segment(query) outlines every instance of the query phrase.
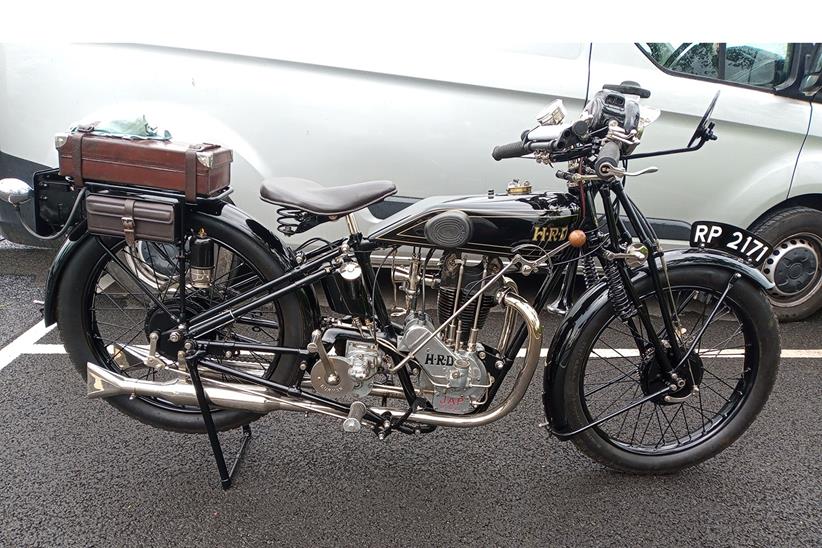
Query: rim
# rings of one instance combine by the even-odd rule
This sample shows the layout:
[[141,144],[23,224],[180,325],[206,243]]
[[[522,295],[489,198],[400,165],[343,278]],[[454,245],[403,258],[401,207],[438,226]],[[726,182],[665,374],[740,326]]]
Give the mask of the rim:
[[[160,371],[145,365],[134,355],[138,352],[146,353],[148,349],[148,331],[162,311],[107,254],[103,254],[94,267],[85,287],[83,302],[88,304],[88,314],[83,314],[83,322],[93,354],[98,363],[120,374],[134,378],[161,382],[181,378],[182,374],[176,372],[176,357],[158,348],[158,354],[169,366]],[[263,283],[266,279],[251,262],[226,243],[212,236],[215,246],[215,269],[209,289],[197,289],[190,285],[190,273],[187,269],[186,310],[193,314]],[[281,309],[275,301],[214,332],[211,336],[221,339],[281,345],[283,320]],[[155,269],[152,263],[153,253],[135,253],[121,240],[111,250],[130,271],[136,266],[140,272],[149,273],[149,280],[158,282],[165,278],[165,283],[150,283],[139,275],[144,287],[168,307],[179,307],[176,278],[150,275]],[[211,357],[216,361],[238,367],[249,373],[263,376],[277,356],[250,352],[239,356]],[[180,406],[158,398],[138,397],[142,401],[161,408],[178,412],[199,412],[198,407]],[[169,264],[178,265],[177,258],[171,256],[165,244],[150,243],[157,255]],[[237,379],[220,376],[224,380],[243,382]],[[212,373],[201,369],[201,376]]]
[[[785,238],[775,245],[772,253],[761,267],[763,274],[776,286],[768,292],[773,305],[777,307],[795,307],[803,304],[815,295],[822,287],[822,237],[813,233],[801,232]],[[801,288],[796,288],[796,281],[803,281],[806,274],[811,274]],[[801,269],[804,264],[807,270]],[[812,273],[806,271],[812,268]],[[811,260],[814,264],[808,264]]]
[[[647,402],[594,428],[603,439],[622,450],[641,455],[668,455],[683,452],[705,442],[724,428],[743,406],[754,383],[758,368],[757,349],[752,338],[752,330],[741,313],[741,307],[728,295],[713,321],[707,325],[704,335],[694,350],[701,360],[690,370],[699,391],[679,403]],[[618,317],[614,315],[594,338],[580,381],[580,396],[587,419],[591,422],[642,398],[647,392],[646,384],[653,366],[653,352],[643,327],[638,329],[644,342],[637,342]],[[673,286],[669,293],[676,307],[681,326],[686,329],[681,339],[682,346],[688,348],[716,303],[721,292],[693,284]],[[652,322],[660,335],[664,333],[654,293],[641,296],[649,307]]]

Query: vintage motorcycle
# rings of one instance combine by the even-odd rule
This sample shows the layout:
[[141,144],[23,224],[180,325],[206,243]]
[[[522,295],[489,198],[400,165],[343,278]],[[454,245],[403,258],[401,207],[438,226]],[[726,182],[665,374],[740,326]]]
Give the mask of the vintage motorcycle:
[[[345,219],[349,234],[333,242],[314,238],[293,250],[221,195],[191,200],[180,193],[87,179],[65,226],[70,231],[49,272],[44,313],[46,324],[57,323],[68,354],[88,384],[88,397],[104,399],[123,413],[152,426],[179,432],[209,434],[224,488],[232,478],[222,453],[218,432],[243,427],[245,448],[253,421],[274,410],[324,414],[340,421],[346,433],[369,429],[381,440],[393,433],[424,434],[441,427],[479,427],[504,418],[521,402],[541,361],[543,334],[539,313],[547,307],[564,314],[543,363],[544,427],[553,437],[571,441],[588,456],[614,469],[634,473],[671,473],[706,460],[730,445],[747,429],[766,402],[775,380],[780,353],[777,323],[764,292],[772,285],[755,267],[770,255],[770,245],[747,231],[715,222],[694,222],[690,249],[663,251],[653,229],[626,192],[626,179],[655,171],[628,172],[629,159],[695,151],[713,138],[712,102],[686,148],[638,154],[633,151],[659,112],[639,104],[651,93],[632,81],[599,90],[576,121],[565,122],[565,109],[558,100],[538,115],[538,123],[517,141],[494,148],[493,159],[529,157],[542,164],[569,163],[555,175],[567,182],[567,193],[536,192],[528,182],[513,180],[502,193],[427,198],[389,217],[368,234],[359,232],[353,213],[396,193],[393,183],[378,181],[327,188],[303,179],[277,178],[262,182],[261,199],[276,205],[280,232],[294,235],[326,222]],[[154,241],[149,232],[114,235],[92,227],[91,210],[103,206],[94,197],[148,207],[172,204],[173,242]],[[514,274],[544,276],[533,303],[520,296]],[[384,267],[402,298],[389,309],[378,287],[377,277]],[[31,198],[31,191],[6,181],[0,196],[17,205]],[[321,310],[314,289],[322,287],[330,314]],[[572,304],[578,271],[586,289]],[[49,174],[73,192],[72,179]],[[400,265],[395,261],[399,248],[411,256]],[[372,266],[371,255],[379,250],[382,260]]]

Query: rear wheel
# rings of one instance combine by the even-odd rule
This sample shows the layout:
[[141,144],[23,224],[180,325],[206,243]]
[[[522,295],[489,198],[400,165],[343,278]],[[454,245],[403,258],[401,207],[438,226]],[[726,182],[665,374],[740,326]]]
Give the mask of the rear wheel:
[[[213,216],[193,213],[190,217],[191,231],[204,230],[214,243],[215,269],[210,287],[197,289],[187,282],[185,305],[180,302],[176,272],[179,251],[176,245],[141,242],[128,247],[122,239],[89,237],[81,243],[61,277],[57,298],[58,326],[66,348],[80,374],[85,378],[87,362],[92,362],[129,377],[161,382],[179,378],[176,366],[177,347],[166,340],[158,345],[158,357],[168,365],[162,371],[146,365],[143,358],[149,349],[149,333],[173,328],[175,323],[170,314],[177,315],[183,306],[188,317],[283,274],[282,269],[262,243]],[[223,340],[300,347],[306,343],[308,330],[301,300],[293,293],[240,317],[209,336]],[[198,433],[206,430],[197,406],[179,406],[159,398],[118,396],[106,400],[124,413],[152,426],[174,431]],[[300,374],[296,357],[254,353],[241,353],[214,358],[250,373],[288,383],[296,382]],[[215,408],[212,413],[216,427],[221,430],[234,428],[260,417],[253,413]],[[103,244],[117,257],[116,261],[107,254]],[[214,374],[201,368],[202,377]]]
[[[780,350],[776,321],[764,292],[744,277],[734,284],[712,320],[706,325],[706,319],[717,305],[731,275],[728,271],[698,267],[682,267],[669,271],[670,289],[665,295],[674,303],[678,313],[682,348],[689,348],[700,331],[706,328],[682,374],[686,385],[671,396],[682,399],[672,401],[657,397],[579,434],[572,439],[579,449],[594,459],[612,468],[631,473],[672,473],[710,458],[734,442],[749,426],[765,404],[775,380]],[[648,337],[638,319],[634,320],[640,336],[633,335],[608,304],[597,312],[572,353],[564,388],[569,430],[581,428],[664,388],[671,382],[663,378]],[[657,297],[647,278],[638,284],[637,291],[648,308],[657,333],[664,334]]]

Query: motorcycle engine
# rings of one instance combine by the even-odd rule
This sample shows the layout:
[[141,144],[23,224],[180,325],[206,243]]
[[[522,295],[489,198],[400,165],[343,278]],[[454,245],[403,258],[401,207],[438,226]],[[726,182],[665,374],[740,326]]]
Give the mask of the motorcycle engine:
[[[418,386],[437,411],[452,414],[468,414],[485,400],[486,393],[491,384],[491,378],[480,355],[484,355],[484,348],[477,340],[478,333],[484,325],[490,310],[496,304],[495,295],[501,285],[500,281],[467,306],[451,324],[417,350],[414,356],[423,369],[419,374]],[[469,266],[458,251],[443,254],[441,261],[437,307],[438,322],[442,324],[470,299],[492,277],[502,269],[502,262],[497,258],[484,258],[477,264]],[[435,329],[430,317],[423,312],[411,311],[406,318],[404,332],[397,347],[400,351],[412,353]]]
[[[478,403],[482,402],[489,384],[489,376],[482,362],[477,355],[478,351],[456,350],[449,348],[441,338],[434,336],[413,355],[425,371],[420,372],[418,386],[437,411],[454,414],[466,414],[472,412]],[[435,329],[425,313],[409,314],[405,324],[405,330],[398,346],[399,351],[412,352],[417,345],[432,333]]]

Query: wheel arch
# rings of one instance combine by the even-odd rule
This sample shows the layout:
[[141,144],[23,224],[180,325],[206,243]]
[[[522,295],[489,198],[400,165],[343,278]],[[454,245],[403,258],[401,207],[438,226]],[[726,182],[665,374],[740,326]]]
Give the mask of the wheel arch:
[[769,208],[755,219],[748,227],[750,229],[756,226],[769,217],[781,210],[791,207],[800,206],[822,211],[822,193],[809,193],[791,197]]

